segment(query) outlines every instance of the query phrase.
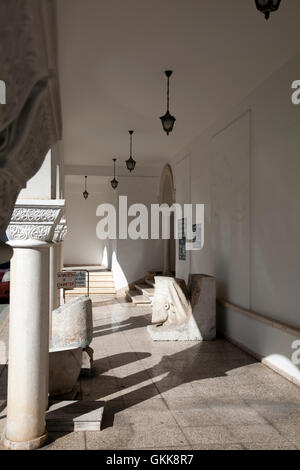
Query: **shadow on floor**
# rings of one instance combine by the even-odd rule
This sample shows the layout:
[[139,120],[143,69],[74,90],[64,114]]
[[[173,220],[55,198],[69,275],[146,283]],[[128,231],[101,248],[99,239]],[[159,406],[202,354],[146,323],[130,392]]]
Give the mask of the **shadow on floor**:
[[[158,364],[133,374],[129,375],[125,378],[120,378],[112,377],[116,380],[117,389],[124,391],[125,388],[135,387],[149,379],[158,379],[148,384],[115,398],[106,401],[103,423],[103,428],[109,427],[113,426],[114,416],[118,413],[152,398],[161,396],[161,393],[167,392],[179,386],[202,380],[220,377],[226,377],[228,371],[234,368],[238,368],[255,363],[256,361],[246,354],[238,360],[233,360],[223,355],[220,350],[218,361],[216,358],[216,354],[212,354],[211,360],[207,355],[208,352],[207,343],[193,345],[188,349],[169,355],[165,355]],[[124,353],[119,355],[120,366],[127,364],[128,354]],[[136,352],[136,360],[142,359],[145,353]],[[104,390],[109,376],[102,376]],[[102,398],[101,394],[91,397],[98,400]],[[205,353],[205,359],[201,361],[201,352]],[[118,367],[114,362],[112,367]],[[94,366],[98,367],[98,360]],[[159,380],[160,375],[165,376]]]
[[94,331],[93,338],[104,336],[118,332],[118,333],[129,330],[145,327],[151,323],[145,316],[135,317],[133,316],[121,322],[114,323],[110,323],[96,327],[92,330]]
[[[157,364],[151,365],[151,352],[126,352],[102,358],[95,361],[94,366],[94,377],[81,379],[81,389],[84,390],[84,384],[90,387],[90,392],[87,397],[83,391],[82,399],[105,401],[105,410],[102,425],[102,429],[113,426],[116,414],[155,397],[161,397],[162,393],[168,392],[177,387],[197,381],[201,384],[201,380],[219,377],[225,377],[227,372],[233,369],[249,365],[258,362],[246,354],[239,350],[235,353],[236,348],[225,341],[191,343],[192,346],[172,354],[165,354]],[[146,316],[142,315],[135,317],[131,317],[125,321],[103,325],[94,328],[94,338],[118,332],[144,327],[150,323]],[[145,360],[144,368],[124,377],[117,377],[112,374],[106,374],[111,370],[137,362]],[[118,395],[110,399],[104,398],[110,395]],[[55,439],[54,434],[49,438],[52,443]],[[197,393],[201,398],[201,387]],[[135,390],[125,391],[133,386]],[[1,409],[5,409],[5,403],[2,403]],[[172,352],[172,342],[169,349]],[[146,366],[149,359],[150,366]],[[204,392],[203,399],[207,398]]]

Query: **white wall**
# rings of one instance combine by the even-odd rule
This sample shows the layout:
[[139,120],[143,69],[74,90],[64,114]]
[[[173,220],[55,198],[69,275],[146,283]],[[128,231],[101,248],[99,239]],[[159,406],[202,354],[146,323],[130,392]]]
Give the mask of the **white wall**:
[[47,154],[43,163],[41,167],[37,173],[28,181],[26,187],[21,191],[19,195],[19,199],[52,199],[53,191],[53,183],[52,160],[51,149]]
[[[89,198],[85,201],[82,195],[84,188],[84,176],[67,176],[65,182],[67,212],[68,232],[64,245],[64,264],[93,265],[106,264],[114,273],[116,289],[121,289],[131,283],[145,276],[149,270],[162,270],[162,241],[150,240],[99,240],[96,234],[96,228],[100,218],[96,216],[96,208],[103,203],[113,204],[117,211],[118,205],[117,200],[119,195],[128,196],[128,207],[135,203],[142,203],[149,207],[151,203],[156,203],[159,189],[159,177],[118,177],[119,183],[118,191],[111,190],[110,178],[102,177],[88,177],[88,184]],[[133,217],[128,217],[129,224]]]
[[106,246],[107,250],[107,242],[98,239],[96,232],[96,227],[99,219],[96,215],[97,208],[100,204],[112,202],[111,195],[112,190],[109,186],[109,182],[107,178],[95,177],[88,178],[88,188],[89,196],[86,201],[83,196],[84,186],[84,176],[80,177],[67,177],[65,183],[65,192],[67,211],[67,218],[68,232],[63,247],[64,264],[87,265],[100,265],[105,262],[106,256],[104,252]]
[[[163,252],[162,240],[135,240],[127,239],[127,240],[117,240],[117,261],[113,267],[117,289],[121,289],[130,283],[143,277],[151,270],[162,270]],[[136,178],[128,177],[118,177],[120,182],[118,191],[119,195],[128,196],[128,207],[132,204],[139,203],[145,204],[148,209],[150,215],[150,207],[151,203],[158,204],[157,200],[159,192],[159,178],[155,177],[140,177]],[[135,217],[131,217],[127,219],[129,223]],[[151,227],[149,219],[149,237],[151,234],[150,229]]]
[[[219,295],[231,302],[299,328],[300,322],[298,294],[300,283],[300,184],[300,108],[291,103],[291,83],[300,76],[300,54],[292,60],[286,64],[246,98],[241,104],[223,116],[220,120],[175,157],[173,161],[178,202],[189,202],[206,204],[205,225],[205,244],[202,252],[192,252],[185,263],[177,261],[177,275],[186,278],[188,271],[217,275]],[[227,309],[219,312],[218,325],[220,330],[256,353],[268,359],[274,364],[300,380],[300,370],[289,362],[293,352],[291,345],[296,337],[236,312]],[[191,181],[190,189],[185,189],[182,175]]]
[[19,199],[64,199],[64,186],[63,163],[63,158],[61,142],[57,142],[48,152],[40,169],[27,183],[25,188],[19,193]]

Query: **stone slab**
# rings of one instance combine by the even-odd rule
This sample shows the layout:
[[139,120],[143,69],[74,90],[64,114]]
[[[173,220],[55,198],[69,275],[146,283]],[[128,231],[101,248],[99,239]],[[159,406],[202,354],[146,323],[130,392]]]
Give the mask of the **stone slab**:
[[104,409],[104,402],[98,401],[88,401],[82,400],[80,401],[68,401],[56,402],[51,405],[46,415],[47,431],[50,432],[67,432],[90,431],[101,431],[101,425]]

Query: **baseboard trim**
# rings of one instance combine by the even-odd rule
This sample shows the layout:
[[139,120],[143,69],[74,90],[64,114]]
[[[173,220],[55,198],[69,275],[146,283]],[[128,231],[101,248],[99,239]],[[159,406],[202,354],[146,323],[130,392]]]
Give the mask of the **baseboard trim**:
[[268,317],[260,313],[250,310],[244,308],[236,305],[224,299],[218,298],[217,303],[226,308],[232,309],[233,310],[246,316],[253,318],[258,321],[260,321],[274,328],[276,328],[286,332],[287,333],[296,336],[300,335],[300,328],[296,327]]
[[255,352],[238,341],[223,333],[219,331],[217,332],[221,335],[228,341],[253,357],[264,365],[271,369],[295,385],[299,387],[300,387],[300,380],[297,379],[290,374],[284,371],[272,363],[265,357]]

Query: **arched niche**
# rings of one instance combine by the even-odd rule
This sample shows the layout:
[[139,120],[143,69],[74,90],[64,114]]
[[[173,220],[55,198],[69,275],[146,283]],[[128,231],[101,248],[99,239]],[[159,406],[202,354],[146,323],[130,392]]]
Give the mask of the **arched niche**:
[[[166,164],[163,169],[160,180],[160,186],[158,200],[159,204],[167,204],[171,207],[176,201],[176,192],[174,184],[174,179],[172,169],[170,165]],[[175,257],[176,249],[174,235],[174,213],[173,213],[170,220],[170,240],[164,240],[164,248],[163,271],[163,275],[170,275],[175,274]]]

